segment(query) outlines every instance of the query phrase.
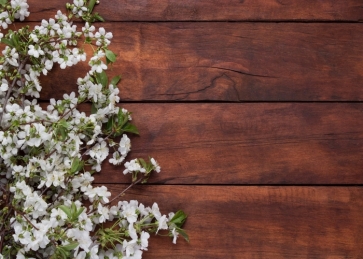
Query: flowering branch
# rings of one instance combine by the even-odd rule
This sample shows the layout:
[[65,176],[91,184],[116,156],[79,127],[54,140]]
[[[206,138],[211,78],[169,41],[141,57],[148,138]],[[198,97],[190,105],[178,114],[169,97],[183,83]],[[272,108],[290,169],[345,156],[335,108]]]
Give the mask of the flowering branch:
[[[132,123],[131,113],[119,106],[119,92],[117,85],[120,80],[119,76],[109,79],[106,73],[109,65],[116,61],[116,55],[108,48],[114,35],[102,27],[96,28],[93,22],[103,20],[99,14],[92,12],[97,0],[76,0],[71,4],[66,5],[67,13],[57,12],[54,18],[44,20],[33,29],[25,26],[15,31],[6,29],[16,19],[22,20],[29,15],[27,0],[0,0],[0,27],[7,31],[5,35],[0,32],[0,40],[5,46],[0,57],[0,194],[4,198],[0,203],[0,258],[46,258],[59,259],[74,258],[79,259],[112,258],[136,259],[142,257],[142,253],[147,250],[150,234],[165,231],[175,242],[180,234],[188,241],[188,236],[181,228],[187,217],[183,211],[162,215],[157,204],[147,207],[137,201],[120,201],[115,205],[110,205],[133,186],[139,183],[145,183],[153,172],[160,173],[160,167],[154,158],[147,160],[140,158],[124,162],[131,149],[131,142],[127,134],[138,134],[138,130]],[[61,100],[50,99],[48,106],[44,109],[37,103],[42,87],[39,78],[41,74],[46,75],[57,65],[62,69],[88,61],[90,68],[85,77],[77,79],[78,93],[65,94]],[[92,186],[94,173],[101,171],[103,162],[107,159],[112,165],[125,165],[124,174],[131,174],[132,182],[127,188],[110,200],[111,194],[105,186]],[[87,103],[92,106],[91,114],[86,114],[78,109],[81,103]],[[86,51],[79,46],[90,44],[94,51],[91,57],[87,59]],[[72,21],[78,19],[85,21],[83,28],[78,28]],[[110,147],[114,151],[110,155]]]

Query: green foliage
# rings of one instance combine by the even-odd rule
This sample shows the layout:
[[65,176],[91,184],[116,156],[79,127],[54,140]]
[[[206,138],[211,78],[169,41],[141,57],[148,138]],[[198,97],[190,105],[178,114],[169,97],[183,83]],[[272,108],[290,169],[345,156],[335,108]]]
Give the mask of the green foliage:
[[112,63],[114,63],[116,60],[116,55],[110,50],[106,50],[105,52],[107,64]]
[[55,123],[55,136],[58,140],[63,141],[65,141],[67,139],[69,130],[69,124],[65,119],[61,119],[56,125]]
[[61,246],[57,246],[56,249],[55,253],[49,258],[51,259],[67,259],[71,258],[71,251],[78,247],[79,243],[75,242],[73,242],[66,245]]
[[77,157],[76,156],[72,162],[71,169],[71,173],[73,174],[82,170],[84,166],[84,161],[80,159]]
[[170,221],[170,222],[175,224],[178,227],[182,227],[182,226],[186,220],[187,219],[187,215],[181,210],[180,210],[178,211],[177,211],[173,217]]
[[90,0],[87,7],[90,13],[92,13],[95,5],[97,1],[98,0]]
[[78,209],[74,202],[73,201],[70,207],[64,205],[60,205],[59,208],[67,215],[69,222],[73,223],[77,222],[79,215],[83,212],[85,208],[82,207]]
[[119,82],[120,82],[121,78],[121,76],[119,75],[114,77],[113,77],[110,84],[111,84],[116,87]]
[[118,113],[118,114],[111,116],[107,123],[104,124],[103,127],[105,134],[115,137],[119,136],[126,132],[135,134],[139,135],[138,129],[137,129],[135,125],[131,124],[129,120],[129,113],[124,113],[121,108]]
[[181,236],[183,236],[186,241],[189,242],[189,237],[185,231],[181,228],[185,222],[187,218],[187,215],[181,210],[178,210],[170,221],[169,223],[172,229],[174,226],[176,230]]
[[96,79],[97,83],[102,85],[102,86],[106,88],[108,84],[108,77],[105,71],[100,72],[102,73],[96,73]]

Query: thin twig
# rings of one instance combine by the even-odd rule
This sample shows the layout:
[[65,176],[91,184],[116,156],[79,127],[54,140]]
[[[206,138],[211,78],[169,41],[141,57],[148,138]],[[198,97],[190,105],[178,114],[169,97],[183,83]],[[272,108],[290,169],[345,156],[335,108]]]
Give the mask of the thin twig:
[[146,175],[142,175],[144,176],[142,177],[138,180],[134,182],[133,182],[125,189],[111,200],[107,203],[109,204],[111,203],[116,199],[121,196],[129,189],[135,185],[139,183],[146,178]]
[[23,218],[25,218],[28,223],[32,225],[32,227],[36,229],[36,230],[40,230],[35,226],[34,225],[24,214],[25,213],[21,213],[23,212],[17,210],[14,208],[16,212],[20,214]]

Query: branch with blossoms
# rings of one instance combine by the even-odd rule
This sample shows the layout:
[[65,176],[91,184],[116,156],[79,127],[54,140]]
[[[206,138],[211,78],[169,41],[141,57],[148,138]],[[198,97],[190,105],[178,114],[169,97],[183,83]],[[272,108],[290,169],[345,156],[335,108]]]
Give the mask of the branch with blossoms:
[[[0,202],[0,258],[46,258],[59,259],[74,258],[78,259],[111,258],[138,259],[147,250],[150,234],[166,232],[175,242],[180,234],[188,241],[188,236],[182,228],[187,216],[183,211],[162,215],[157,204],[147,207],[135,200],[127,201],[118,201],[127,190],[138,183],[145,183],[153,172],[160,173],[160,167],[154,157],[147,160],[140,158],[124,162],[132,147],[128,134],[139,134],[136,126],[132,124],[131,113],[117,105],[120,99],[117,85],[120,80],[119,76],[109,79],[105,71],[116,60],[116,56],[109,48],[113,35],[102,27],[96,28],[94,22],[103,20],[99,14],[93,12],[96,0],[78,0],[66,5],[67,13],[58,11],[53,19],[44,20],[32,30],[28,25],[16,30],[9,30],[7,26],[17,19],[24,20],[29,14],[27,0],[0,0],[0,27],[6,31],[0,34],[1,43],[5,46],[0,59],[0,194],[3,198]],[[42,88],[39,76],[49,74],[55,65],[63,69],[88,61],[90,68],[84,77],[77,80],[78,92],[64,95],[62,100],[50,99],[49,105],[44,109],[37,102]],[[92,186],[94,173],[101,171],[102,165],[107,159],[112,165],[125,165],[123,173],[131,175],[131,185],[110,200],[111,194],[105,186]],[[83,102],[91,106],[91,113],[87,114],[78,109]],[[80,46],[92,45],[93,55],[87,60],[86,51]],[[84,27],[78,28],[73,20],[84,20]]]

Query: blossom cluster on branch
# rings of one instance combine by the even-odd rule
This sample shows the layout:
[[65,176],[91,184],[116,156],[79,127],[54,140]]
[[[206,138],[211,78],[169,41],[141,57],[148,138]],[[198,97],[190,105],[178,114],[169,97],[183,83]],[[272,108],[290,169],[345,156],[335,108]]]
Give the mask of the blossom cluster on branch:
[[[27,0],[0,0],[0,26],[7,31],[0,34],[1,41],[5,46],[0,61],[0,192],[2,198],[0,202],[0,258],[49,258],[58,259],[115,258],[136,259],[142,257],[142,252],[147,250],[150,234],[166,231],[175,244],[179,234],[189,240],[182,227],[187,215],[182,211],[162,215],[157,204],[147,207],[135,200],[127,201],[117,201],[129,188],[138,183],[147,181],[153,171],[160,173],[160,167],[154,157],[147,160],[140,158],[125,162],[126,157],[131,149],[131,143],[127,134],[138,134],[137,128],[132,123],[131,113],[119,106],[119,92],[117,85],[120,80],[119,75],[109,80],[105,71],[116,59],[116,55],[108,48],[113,35],[102,27],[95,28],[94,22],[103,20],[99,14],[93,12],[96,0],[76,0],[71,4],[66,4],[67,12],[58,11],[54,18],[42,21],[40,25],[34,27],[24,26],[17,30],[11,30],[7,28],[15,19],[24,20],[29,14]],[[63,69],[76,65],[80,62],[88,62],[90,69],[84,77],[77,80],[78,92],[66,93],[61,100],[50,99],[49,105],[45,108],[38,103],[42,87],[39,79],[40,75],[47,75],[55,65]],[[93,186],[93,173],[101,171],[103,162],[108,159],[114,165],[125,164],[124,174],[131,174],[132,181],[129,187],[110,200],[111,194],[105,186]],[[87,59],[86,51],[80,45],[91,45],[93,50],[93,55]],[[84,102],[92,107],[90,113],[83,112],[80,107]],[[84,20],[84,25],[80,28],[73,22],[75,19]]]

